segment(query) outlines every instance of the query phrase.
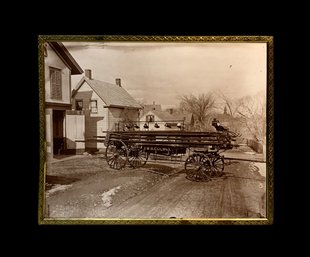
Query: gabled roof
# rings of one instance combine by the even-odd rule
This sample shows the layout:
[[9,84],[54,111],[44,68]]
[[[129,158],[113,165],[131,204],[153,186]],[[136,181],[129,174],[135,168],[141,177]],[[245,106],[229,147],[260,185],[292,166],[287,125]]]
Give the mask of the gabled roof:
[[82,68],[81,68],[69,52],[64,45],[60,42],[47,42],[56,53],[67,65],[70,68],[72,76],[73,75],[82,74],[83,72]]
[[108,107],[126,107],[140,109],[142,108],[127,91],[123,88],[115,84],[87,78],[88,77],[83,77],[76,87],[72,94],[73,98],[77,92],[84,82],[88,84],[101,99],[105,102]]
[[82,92],[78,92],[75,94],[75,98],[78,99],[86,99],[84,98],[88,99],[91,99],[93,92],[94,91],[84,91]]
[[162,111],[161,105],[159,104],[147,104],[143,106],[144,112],[144,113],[148,113],[147,112],[155,109],[155,111]]
[[189,124],[191,123],[193,118],[193,114],[191,113],[187,113],[185,114],[179,114],[175,116],[176,118],[177,119],[186,121],[184,122],[188,124]]
[[189,124],[192,122],[193,114],[189,113],[183,114],[170,114],[170,113],[166,111],[161,111],[151,110],[147,112],[146,111],[145,115],[153,114],[155,115],[163,121],[171,122],[174,121],[183,121],[187,124]]
[[146,113],[145,114],[145,115],[152,114],[156,115],[157,117],[163,121],[172,121],[181,120],[177,118],[179,117],[176,117],[165,111],[161,111],[151,110]]

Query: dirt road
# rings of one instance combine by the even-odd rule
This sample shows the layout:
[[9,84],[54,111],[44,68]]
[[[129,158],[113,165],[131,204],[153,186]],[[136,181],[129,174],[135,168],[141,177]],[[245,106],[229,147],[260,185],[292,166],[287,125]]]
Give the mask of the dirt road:
[[52,164],[47,179],[48,185],[46,197],[46,217],[97,218],[214,218],[233,218],[264,217],[266,212],[265,207],[265,178],[251,162],[232,162],[226,164],[224,176],[213,179],[207,182],[194,182],[186,179],[186,175],[181,165],[147,164],[144,168],[136,169],[127,168],[120,171],[109,169],[100,156],[92,156]]

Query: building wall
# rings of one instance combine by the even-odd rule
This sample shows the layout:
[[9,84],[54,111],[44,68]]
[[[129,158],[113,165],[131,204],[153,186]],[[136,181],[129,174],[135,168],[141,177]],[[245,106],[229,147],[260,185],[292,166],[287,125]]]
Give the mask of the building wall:
[[[169,128],[164,126],[166,122],[167,121],[164,121],[159,117],[151,111],[148,111],[150,112],[144,114],[140,119],[140,130],[146,130],[143,127],[144,124],[147,123],[149,126],[148,131],[166,130],[168,131],[175,130],[179,130],[179,128],[175,127]],[[154,115],[154,122],[146,122],[146,117],[148,115]],[[155,128],[154,126],[156,122],[160,127],[159,128]]]
[[46,142],[46,150],[48,155],[52,155],[53,153],[53,113],[52,109],[46,109],[45,112],[46,119],[45,122],[46,134],[45,132]]
[[[49,45],[47,45],[47,57],[45,57],[45,71],[44,69],[45,75],[45,100],[46,102],[71,104],[71,88],[70,81],[71,71]],[[50,67],[56,68],[61,70],[62,86],[62,98],[61,100],[51,99],[50,77]]]
[[[73,97],[72,102],[72,106],[74,110],[76,104],[76,100],[83,100],[83,110],[87,112],[85,112],[85,134],[86,144],[85,146],[87,150],[101,149],[105,148],[103,142],[97,142],[96,139],[97,136],[105,136],[107,131],[111,131],[115,130],[115,124],[121,121],[125,118],[135,121],[139,121],[139,111],[135,109],[136,110],[127,110],[123,108],[107,108],[106,104],[85,81],[79,89],[77,94]],[[97,100],[98,113],[90,113],[90,100]],[[85,94],[78,94],[83,92]]]
[[[145,130],[143,126],[144,126],[145,123],[147,123],[149,127],[148,130],[151,131],[156,130],[154,131],[159,130],[164,130],[167,128],[163,126],[165,125],[159,123],[160,128],[156,128],[154,127],[155,123],[157,122],[157,123],[161,121],[161,120],[158,116],[153,113],[153,112],[150,111],[146,113],[140,118],[140,130]],[[146,116],[148,115],[154,115],[154,120],[155,122],[146,122]]]
[[[85,92],[90,94],[83,94],[82,97],[78,95],[75,95],[72,100],[72,106],[74,110],[76,104],[76,100],[83,100],[83,110],[87,112],[85,112],[85,132],[86,146],[85,144],[86,149],[99,149],[103,148],[103,143],[96,141],[96,136],[105,136],[105,133],[102,131],[108,131],[108,109],[103,107],[107,105],[103,101],[93,90],[85,81],[79,89],[78,92]],[[97,113],[90,113],[90,100],[97,100]]]
[[150,111],[146,113],[142,116],[141,117],[140,119],[141,123],[146,122],[146,116],[149,115],[154,115],[154,118],[155,122],[158,122],[163,120],[160,118],[152,112]]
[[108,126],[109,130],[118,130],[118,124],[120,125],[119,129],[122,130],[122,125],[127,121],[134,122],[138,122],[139,120],[139,110],[137,109],[116,108],[110,108],[112,107],[108,108],[109,112],[109,122]]
[[67,153],[77,154],[85,152],[85,116],[84,112],[66,111],[65,121],[66,129],[66,149]]

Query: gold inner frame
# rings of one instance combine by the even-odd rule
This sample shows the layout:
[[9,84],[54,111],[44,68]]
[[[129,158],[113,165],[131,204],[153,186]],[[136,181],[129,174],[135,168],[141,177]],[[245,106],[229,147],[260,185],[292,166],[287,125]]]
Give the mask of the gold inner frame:
[[[144,36],[134,35],[130,36],[114,35],[38,35],[38,42],[39,74],[39,92],[40,148],[39,198],[38,213],[38,223],[41,225],[45,224],[52,225],[67,225],[72,224],[84,225],[88,224],[117,225],[121,225],[125,224],[132,225],[266,225],[273,224],[274,208],[274,169],[274,147],[273,143],[274,127],[274,45],[272,36]],[[267,139],[266,152],[266,218],[229,218],[177,219],[121,219],[99,218],[44,218],[44,213],[45,205],[44,198],[46,170],[46,153],[45,130],[45,118],[44,63],[44,44],[51,41],[57,41],[96,42],[101,41],[120,42],[178,42],[195,43],[199,42],[226,43],[267,43],[267,114],[267,131],[266,135]]]

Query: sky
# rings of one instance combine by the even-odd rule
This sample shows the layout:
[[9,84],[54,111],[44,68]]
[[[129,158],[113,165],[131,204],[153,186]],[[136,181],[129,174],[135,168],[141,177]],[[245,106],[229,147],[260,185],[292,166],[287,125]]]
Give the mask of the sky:
[[[267,76],[267,47],[266,43],[196,43],[192,42],[186,43],[137,42],[62,42],[83,70],[91,68],[93,79],[114,83],[116,78],[121,78],[121,84],[135,99],[148,104],[155,102],[165,107],[178,106],[179,96],[193,94],[197,96],[202,93],[207,93],[220,90],[230,98],[238,98],[259,93],[266,94]],[[73,89],[83,75],[72,75],[72,85]]]

